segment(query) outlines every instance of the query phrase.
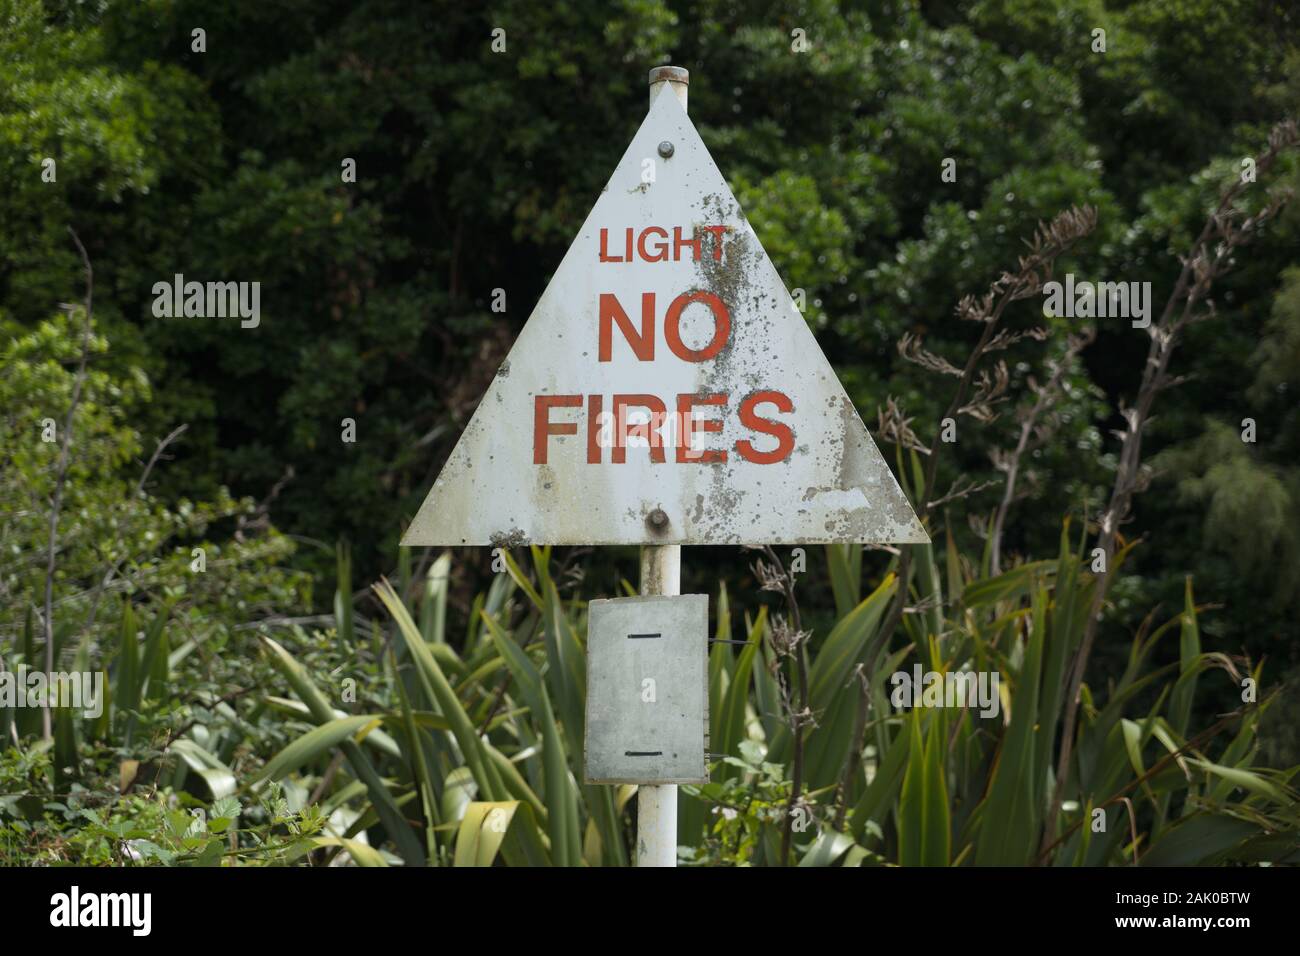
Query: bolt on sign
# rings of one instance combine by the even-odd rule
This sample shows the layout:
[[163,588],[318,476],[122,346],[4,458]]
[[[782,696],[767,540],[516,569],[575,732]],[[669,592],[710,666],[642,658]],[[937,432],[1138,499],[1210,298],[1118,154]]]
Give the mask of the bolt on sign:
[[705,544],[871,542],[921,543],[927,536],[675,94],[665,83],[402,540],[404,545],[641,544]]

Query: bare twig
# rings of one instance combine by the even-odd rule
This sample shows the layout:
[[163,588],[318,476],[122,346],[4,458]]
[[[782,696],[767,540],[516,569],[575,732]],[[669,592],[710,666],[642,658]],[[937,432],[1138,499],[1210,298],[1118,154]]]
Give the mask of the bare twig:
[[[96,587],[84,631],[88,632],[93,628],[97,615],[97,611],[104,592],[118,572],[127,555],[125,554],[114,562]],[[188,428],[188,424],[181,424],[163,439],[158,442],[135,487],[135,496],[138,497],[143,491],[148,477],[165,448]]]
[[878,436],[883,440],[899,445],[905,449],[929,456],[929,448],[923,444],[911,427],[912,418],[906,416],[894,398],[891,396],[886,399],[885,409],[878,408]]
[[964,476],[959,476],[942,496],[928,503],[927,510],[932,510],[948,502],[964,498],[995,486],[1000,482],[996,480],[977,482]]
[[[9,721],[9,728],[15,747],[21,749],[21,744],[18,735],[16,721]],[[3,655],[0,655],[0,673],[6,672],[8,669],[4,660]]]
[[344,751],[340,750],[333,756],[317,786],[307,801],[309,805],[318,803],[328,789],[330,784],[340,768],[345,756]]
[[[1053,838],[1057,808],[1061,805],[1071,766],[1081,684],[1096,635],[1098,622],[1112,580],[1113,560],[1119,527],[1128,515],[1133,496],[1141,490],[1147,478],[1141,467],[1142,435],[1158,393],[1173,384],[1168,372],[1169,363],[1184,328],[1192,321],[1197,304],[1206,301],[1215,280],[1231,268],[1233,250],[1250,239],[1263,223],[1277,214],[1289,195],[1275,195],[1263,209],[1250,217],[1233,204],[1247,185],[1239,178],[1224,192],[1183,262],[1182,270],[1158,321],[1147,330],[1151,340],[1135,406],[1123,410],[1127,422],[1110,502],[1101,517],[1098,544],[1105,557],[1104,570],[1098,575],[1081,642],[1073,660],[1066,694],[1062,699],[1065,715],[1054,788],[1041,844],[1045,848]],[[1258,173],[1267,172],[1282,151],[1300,143],[1300,130],[1293,119],[1278,124],[1270,134],[1268,148],[1255,160]]]
[[142,493],[147,480],[154,466],[167,446],[187,430],[189,424],[182,424],[157,443],[155,448],[138,481],[135,490],[136,495]]
[[775,620],[769,633],[777,658],[792,654],[795,658],[799,698],[796,710],[786,695],[786,707],[793,740],[792,788],[787,804],[784,822],[781,852],[781,866],[789,865],[794,811],[800,804],[803,781],[805,728],[815,722],[809,708],[809,688],[807,658],[804,645],[810,634],[803,632],[799,606],[794,594],[794,579],[770,545],[763,548],[771,565],[756,563],[755,568],[764,589],[780,591],[783,595],[793,622],[793,631]]
[[[1039,225],[1029,245],[1029,253],[1020,258],[1017,272],[1004,272],[980,298],[968,295],[959,302],[956,311],[958,318],[983,324],[982,334],[969,355],[960,380],[943,418],[951,418],[968,405],[967,397],[976,381],[978,366],[996,337],[998,324],[1006,308],[1013,302],[1038,294],[1049,277],[1055,260],[1095,228],[1097,217],[1093,207],[1072,208],[1059,214],[1049,223]],[[906,548],[900,558],[898,570],[898,589],[891,603],[888,615],[867,652],[865,668],[869,677],[873,674],[878,658],[893,636],[908,604],[913,548]],[[942,433],[937,431],[931,445],[923,485],[915,502],[917,514],[924,520],[934,491]],[[985,373],[985,399],[994,397],[998,377],[989,378]]]
[[929,371],[958,378],[962,377],[962,370],[957,368],[937,354],[930,352],[923,347],[920,337],[908,332],[901,337],[896,346],[901,357]]
[[964,414],[986,424],[992,422],[997,416],[993,406],[1006,400],[1005,393],[1009,384],[1009,373],[1004,361],[1000,361],[995,365],[992,376],[987,370],[981,371],[974,387],[974,393],[970,400],[956,409],[956,414]]
[[861,764],[862,751],[865,745],[865,737],[870,705],[870,685],[862,665],[858,665],[853,674],[859,690],[851,748],[837,789],[836,802],[836,811],[833,824],[835,832],[843,832],[852,782]]
[[239,515],[236,521],[236,529],[233,536],[236,541],[243,543],[246,539],[246,532],[262,532],[270,526],[270,506],[278,497],[286,485],[295,478],[296,474],[292,465],[287,465],[282,475],[272,487],[265,498],[257,504],[251,517],[245,514]]
[[1051,365],[1051,374],[1046,384],[1040,387],[1030,384],[1037,397],[1032,405],[1020,415],[1020,432],[1017,444],[1010,453],[995,455],[994,466],[1006,473],[1003,496],[994,516],[991,532],[990,567],[993,577],[1001,571],[1001,545],[1006,516],[1015,500],[1021,459],[1035,437],[1040,444],[1051,430],[1040,430],[1039,421],[1053,404],[1063,378],[1079,353],[1095,339],[1095,328],[1088,328],[1082,334],[1068,337],[1065,354]]

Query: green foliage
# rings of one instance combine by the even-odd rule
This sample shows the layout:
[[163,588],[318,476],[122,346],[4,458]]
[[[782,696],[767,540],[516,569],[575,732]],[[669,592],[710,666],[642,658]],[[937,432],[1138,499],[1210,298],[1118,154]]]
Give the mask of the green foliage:
[[48,755],[38,751],[22,753],[12,749],[0,754],[0,779],[8,790],[19,787],[2,798],[12,806],[23,802],[40,806],[40,814],[3,814],[0,818],[0,865],[156,866],[285,865],[317,848],[317,834],[325,823],[314,806],[293,812],[279,792],[268,792],[260,802],[245,804],[233,797],[223,797],[206,806],[186,795],[167,792],[118,794],[77,786],[69,793],[52,799],[30,784],[45,757],[48,772]]
[[748,739],[740,742],[737,748],[740,756],[725,756],[715,770],[715,776],[723,776],[724,767],[736,767],[741,773],[725,776],[723,782],[682,788],[687,794],[704,802],[710,809],[711,818],[703,838],[698,844],[682,848],[682,862],[692,865],[750,865],[755,859],[776,859],[779,855],[778,828],[785,815],[791,784],[786,778],[784,765],[763,760],[764,747],[759,743]]
[[[0,819],[7,840],[32,860],[95,863],[216,863],[223,860],[284,861],[315,846],[301,843],[321,826],[310,807],[271,813],[244,809],[257,824],[239,828],[225,816],[249,751],[267,750],[285,733],[253,707],[241,715],[230,704],[264,680],[248,649],[254,637],[239,626],[283,608],[300,607],[311,600],[304,576],[279,566],[293,549],[252,502],[221,494],[213,501],[163,503],[149,491],[135,411],[152,396],[149,381],[138,367],[117,375],[106,340],[92,329],[88,341],[89,365],[71,424],[65,494],[57,517],[58,547],[52,580],[54,670],[98,674],[104,686],[95,706],[54,708],[53,735],[43,740],[41,708],[0,702],[0,733],[9,749],[0,778]],[[44,600],[52,502],[85,323],[84,312],[72,308],[0,344],[6,375],[0,378],[0,544],[0,658],[6,671],[45,670]],[[192,824],[190,808],[208,813],[207,825]],[[282,834],[300,841],[292,853]]]
[[[147,371],[155,394],[136,409],[136,427],[151,437],[187,422],[186,453],[157,477],[163,499],[218,500],[224,488],[260,497],[289,473],[275,504],[280,527],[318,541],[349,540],[364,578],[386,572],[401,521],[412,513],[645,109],[645,67],[671,59],[695,70],[690,110],[787,283],[806,292],[806,315],[866,419],[892,395],[919,424],[936,421],[940,400],[924,372],[898,360],[893,345],[903,332],[922,333],[935,353],[959,360],[979,330],[949,320],[954,302],[1012,262],[1032,224],[1073,203],[1097,206],[1101,227],[1060,269],[1095,278],[1151,281],[1159,303],[1213,194],[1279,117],[1300,109],[1295,13],[1278,4],[996,0],[941,5],[816,3],[794,15],[779,4],[519,2],[427,12],[401,3],[237,4],[203,14],[211,54],[190,51],[190,5],[157,1],[87,5],[5,0],[0,58],[0,162],[8,186],[0,204],[0,328],[19,337],[47,317],[50,303],[80,297],[78,264],[64,227],[75,223],[100,271],[100,326],[117,344],[98,364]],[[1297,454],[1295,411],[1285,392],[1289,287],[1273,298],[1300,220],[1294,213],[1253,249],[1178,359],[1199,386],[1168,395],[1151,447],[1192,445],[1209,419],[1255,414],[1262,439],[1236,466],[1246,487],[1280,479]],[[1025,465],[1025,518],[1010,530],[1006,547],[1024,555],[1052,549],[1060,515],[1098,510],[1113,467],[1105,439],[1145,353],[1145,337],[1109,325],[1065,377],[1050,438]],[[1230,578],[1221,548],[1201,535],[1197,497],[1156,498],[1136,519],[1169,539],[1135,565],[1128,610],[1174,601],[1189,567],[1214,600],[1265,607],[1300,573],[1300,556],[1280,555],[1277,574]],[[262,282],[263,324],[254,331],[151,316],[152,283],[176,274]],[[995,479],[988,453],[1015,443],[1011,414],[964,431],[938,478]],[[1224,639],[1295,662],[1295,627],[1250,615],[1211,623]],[[1023,398],[1073,327],[1051,322],[1052,342],[1019,341],[1006,353],[1012,396]],[[294,559],[322,576],[330,571],[326,553],[310,548]],[[1031,303],[1007,316],[1017,329],[1041,320]],[[360,441],[339,442],[341,418],[356,419]],[[58,159],[58,183],[41,182],[41,158]],[[358,182],[341,182],[342,158],[357,160]],[[805,30],[809,52],[791,54],[792,29]],[[508,292],[506,314],[488,310],[495,288]],[[491,30],[505,29],[506,52],[491,50]],[[954,530],[964,551],[978,548],[964,526]],[[944,159],[955,160],[956,182],[939,179]],[[1107,30],[1105,53],[1092,51],[1097,27]],[[1257,383],[1245,358],[1259,345]],[[1285,161],[1281,181],[1296,179],[1295,160]]]
[[[102,711],[82,716],[58,707],[52,737],[42,738],[35,708],[0,709],[0,732],[19,743],[0,762],[0,822],[15,858],[125,865],[351,863],[358,865],[627,865],[631,857],[631,789],[582,785],[586,604],[567,574],[557,579],[550,548],[532,548],[529,567],[505,553],[506,568],[461,623],[448,620],[453,562],[443,554],[418,576],[402,561],[400,591],[383,580],[366,601],[355,601],[349,549],[337,548],[333,627],[309,630],[279,617],[307,600],[299,579],[278,569],[275,531],[238,521],[259,513],[249,502],[171,510],[125,476],[138,465],[139,437],[126,423],[148,381],[91,371],[73,422],[66,521],[61,521],[54,629],[60,666],[108,673]],[[745,615],[745,646],[716,645],[710,663],[714,741],[725,750],[709,785],[684,789],[683,860],[695,864],[779,864],[784,826],[795,818],[793,852],[800,865],[1035,863],[1042,831],[1053,840],[1044,863],[1283,861],[1298,827],[1293,773],[1255,764],[1260,719],[1277,701],[1271,692],[1207,730],[1194,720],[1196,691],[1219,670],[1240,684],[1234,659],[1204,649],[1189,586],[1181,614],[1135,639],[1123,675],[1102,694],[1086,687],[1075,774],[1061,814],[1045,816],[1068,658],[1079,642],[1093,581],[1082,552],[1063,533],[1057,560],[1018,564],[996,577],[949,544],[942,576],[930,546],[921,547],[913,598],[926,612],[906,616],[903,635],[863,685],[858,682],[898,582],[891,568],[874,580],[853,548],[826,549],[838,612],[807,648],[813,728],[805,737],[805,785],[792,814],[790,704],[783,691],[798,679],[785,630],[768,605]],[[20,558],[3,579],[14,612],[6,624],[8,667],[43,659],[39,614],[46,511],[8,513],[2,530]],[[915,663],[945,673],[996,672],[1004,714],[892,707],[887,676]],[[57,318],[9,347],[24,358],[22,375],[5,384],[55,409],[70,400],[72,372],[50,352],[61,339]],[[39,422],[29,408],[2,419],[15,451],[2,472],[9,496],[49,494],[53,463],[39,457]],[[1177,665],[1150,665],[1159,638],[1177,629],[1182,636]],[[105,519],[116,527],[121,572],[102,576]],[[719,635],[730,634],[735,599],[723,588],[717,604]],[[194,540],[214,555],[200,574],[187,561]],[[1139,841],[1127,840],[1126,799],[1137,805]],[[869,691],[870,724],[860,725],[859,694]],[[211,536],[224,519],[238,530],[233,540]],[[1105,829],[1094,833],[1093,809],[1102,811]]]
[[1288,384],[1300,374],[1300,267],[1292,267],[1281,274],[1282,286],[1273,304],[1272,314],[1253,358],[1253,364],[1257,366],[1256,376],[1251,388],[1251,398],[1264,403],[1276,392],[1285,392]]
[[[254,503],[221,493],[212,501],[179,500],[166,505],[140,486],[144,470],[142,437],[135,426],[138,409],[152,397],[149,381],[138,366],[121,375],[97,367],[97,357],[109,351],[105,338],[90,335],[91,362],[72,426],[74,439],[58,532],[61,557],[55,570],[61,613],[68,622],[89,622],[93,607],[101,613],[104,595],[137,595],[156,606],[170,599],[174,613],[188,618],[201,640],[221,622],[306,599],[305,578],[286,572],[263,573],[289,555],[289,542],[273,531],[258,533],[252,524],[260,516]],[[30,609],[40,605],[48,546],[50,501],[56,480],[58,457],[74,385],[84,314],[77,310],[40,323],[29,333],[0,343],[0,361],[8,372],[0,381],[0,498],[7,506],[0,520],[0,619],[7,630],[19,629]],[[208,574],[190,573],[195,547],[204,548]],[[217,528],[247,530],[230,540],[210,536]],[[107,585],[100,586],[110,569],[117,569]],[[51,441],[43,440],[46,426],[52,426]]]
[[1194,505],[1204,514],[1204,534],[1211,546],[1235,557],[1241,572],[1278,579],[1278,595],[1284,602],[1294,599],[1300,571],[1300,516],[1289,484],[1294,484],[1297,476],[1254,461],[1249,444],[1242,442],[1240,429],[1210,420],[1202,437],[1186,446],[1170,450],[1153,462],[1156,468],[1166,468],[1175,481],[1179,501]]
[[[1135,639],[1124,674],[1102,694],[1085,685],[1075,774],[1061,814],[1046,816],[1068,658],[1080,639],[1094,578],[1064,534],[1058,561],[1018,566],[994,578],[953,567],[951,612],[907,622],[907,639],[876,672],[872,724],[856,773],[843,776],[851,745],[833,720],[834,700],[814,697],[817,723],[808,738],[807,786],[797,806],[794,850],[801,865],[1021,865],[1039,862],[1040,834],[1050,834],[1042,861],[1054,865],[1291,861],[1300,824],[1292,778],[1300,769],[1274,770],[1254,762],[1261,717],[1280,701],[1274,691],[1209,728],[1191,722],[1195,690],[1211,673],[1241,683],[1231,658],[1201,649],[1190,586],[1182,613]],[[335,772],[326,791],[362,802],[357,820],[382,830],[400,846],[422,833],[425,846],[407,865],[625,865],[632,823],[622,806],[634,788],[579,787],[581,748],[569,743],[581,731],[582,681],[561,683],[545,632],[553,626],[564,644],[585,632],[585,601],[561,598],[551,578],[549,549],[533,548],[531,575],[511,559],[510,573],[483,604],[482,625],[459,649],[426,641],[415,623],[417,609],[385,582],[376,589],[404,644],[347,717],[329,706],[314,679],[285,649],[275,648],[290,684],[322,723],[271,759],[263,776],[298,780],[299,790],[317,789],[340,740],[353,773]],[[703,806],[703,817],[679,836],[684,864],[777,865],[792,785],[786,773],[789,732],[783,721],[769,734],[758,687],[771,662],[793,680],[792,660],[772,656],[763,669],[750,666],[759,647],[767,653],[773,635],[762,613],[742,654],[719,661],[724,677],[712,688],[711,713],[735,713],[744,698],[743,737],[715,764],[710,784],[683,788],[683,798]],[[947,674],[993,670],[1002,684],[999,713],[985,716],[967,708],[898,710],[885,690],[889,674],[918,660]],[[888,579],[812,649],[813,673],[854,705],[852,663],[863,662],[880,617],[870,611],[892,587]],[[1152,668],[1150,660],[1162,636],[1181,633],[1181,664]],[[1135,805],[1138,841],[1131,841],[1126,800]],[[384,727],[393,737],[362,751]],[[404,808],[400,823],[383,809],[390,804]],[[1203,846],[1187,835],[1209,833]]]

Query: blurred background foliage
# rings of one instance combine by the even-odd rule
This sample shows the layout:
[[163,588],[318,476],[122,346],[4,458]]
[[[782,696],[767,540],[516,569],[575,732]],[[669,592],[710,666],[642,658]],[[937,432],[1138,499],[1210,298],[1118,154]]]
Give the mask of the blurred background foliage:
[[[94,336],[61,521],[56,583],[59,653],[120,667],[124,634],[160,617],[182,695],[141,714],[128,742],[100,727],[80,743],[114,741],[93,770],[118,781],[121,761],[166,764],[166,784],[210,802],[230,795],[195,783],[218,763],[243,784],[314,718],[262,698],[274,651],[255,652],[254,635],[297,627],[285,653],[340,679],[349,655],[324,646],[376,637],[341,621],[337,580],[407,579],[403,599],[417,618],[433,553],[397,555],[397,541],[644,113],[646,69],[668,61],[692,70],[691,114],[788,286],[806,290],[807,318],[867,423],[892,395],[928,442],[947,398],[927,372],[900,360],[894,344],[907,331],[959,366],[978,330],[953,318],[953,305],[1013,264],[1035,223],[1074,203],[1097,207],[1099,227],[1056,266],[1083,279],[1151,282],[1158,307],[1213,199],[1279,118],[1300,111],[1300,14],[1282,0],[1130,0],[743,3],[576,0],[563,3],[231,3],[0,0],[0,510],[0,652],[21,660],[42,589],[56,445],[38,442],[42,419],[66,415],[81,338],[82,263],[66,229],[74,226],[95,266]],[[1089,674],[1089,686],[1114,689],[1147,617],[1186,620],[1187,578],[1194,579],[1200,644],[1261,666],[1266,688],[1300,665],[1300,423],[1292,385],[1300,368],[1300,213],[1293,203],[1215,288],[1216,319],[1193,327],[1174,368],[1191,381],[1163,395],[1146,443],[1156,472],[1124,535],[1144,541],[1127,555]],[[1015,559],[1057,558],[1063,520],[1081,527],[1103,507],[1115,467],[1115,429],[1145,357],[1147,336],[1114,319],[1066,371],[1051,439],[1032,453],[1003,546]],[[444,777],[468,758],[460,741],[413,756],[447,706],[413,685],[396,698],[400,630],[358,583],[365,622],[385,622],[372,660],[376,714],[387,713],[382,759],[402,763],[425,825],[425,856],[459,852],[446,834]],[[235,845],[284,855],[365,850],[311,840],[353,840],[366,813],[348,784],[370,789],[375,822],[391,811],[363,770],[339,785],[328,761],[262,811]],[[486,551],[464,550],[441,566],[440,607],[469,635],[445,640],[460,662],[509,661],[479,614],[485,608],[527,647],[527,603],[510,604]],[[174,276],[261,282],[262,325],[153,317],[152,285]],[[581,600],[616,593],[637,568],[633,549],[569,550],[551,559],[581,637]],[[726,579],[738,622],[770,601],[738,549],[688,550],[682,589],[712,593]],[[997,486],[949,505],[937,524],[960,556],[944,614],[982,570],[977,530],[1001,495]],[[1013,415],[985,424],[963,421],[938,482],[997,480],[989,453],[1016,443]],[[1014,329],[1047,323],[1054,337],[1020,342],[1007,353],[1015,404],[1061,352],[1071,320],[1047,320],[1027,301],[1007,315]],[[821,641],[852,611],[832,585],[831,565],[814,562],[798,583],[805,624]],[[1259,716],[1278,728],[1252,743],[1275,769],[1297,764],[1294,694]],[[781,802],[780,763],[737,750],[746,771],[714,778]],[[864,817],[852,844],[888,860],[908,844],[899,819]],[[149,843],[191,859],[219,844],[158,816]],[[1199,723],[1241,705],[1236,683],[1203,679],[1194,702]],[[891,557],[871,550],[852,559],[865,595],[886,585]],[[29,753],[23,777],[94,792],[54,756],[43,769]],[[593,813],[608,854],[624,806],[601,799]],[[761,829],[728,820],[735,847],[763,856]],[[510,669],[522,710],[545,709],[525,669]],[[1150,648],[1153,667],[1189,666],[1169,641]],[[183,423],[188,426],[138,487],[155,445]],[[521,759],[536,795],[554,790],[532,754]],[[505,804],[518,787],[494,793],[490,775],[477,781],[479,799]],[[543,832],[555,822],[541,796],[528,809]],[[1143,826],[1171,819],[1153,790]],[[1281,186],[1300,180],[1293,154],[1273,174]],[[1147,684],[1135,692],[1144,718],[1162,695]],[[194,547],[207,550],[207,573],[187,573]],[[532,725],[498,752],[527,752]],[[357,420],[357,443],[340,442],[340,419]],[[465,706],[481,704],[477,683],[459,683]],[[1257,443],[1238,440],[1245,417],[1258,422]],[[181,737],[192,742],[183,771],[171,751]],[[357,183],[340,181],[342,159],[357,160]],[[792,30],[805,30],[809,52],[791,53]],[[57,183],[41,181],[45,158],[57,160]],[[940,181],[943,159],[956,160],[956,182]],[[495,27],[506,30],[507,52],[490,50]],[[490,311],[495,288],[506,290],[507,312]],[[206,53],[190,49],[195,27],[206,30]],[[1092,52],[1096,28],[1106,30],[1106,53]]]

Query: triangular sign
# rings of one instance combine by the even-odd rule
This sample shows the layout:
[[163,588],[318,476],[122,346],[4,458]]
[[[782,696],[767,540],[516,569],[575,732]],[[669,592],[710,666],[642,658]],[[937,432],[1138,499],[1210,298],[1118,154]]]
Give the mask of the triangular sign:
[[488,390],[405,536],[403,545],[640,544],[779,544],[843,542],[921,543],[927,536],[669,83],[664,82],[643,122]]

